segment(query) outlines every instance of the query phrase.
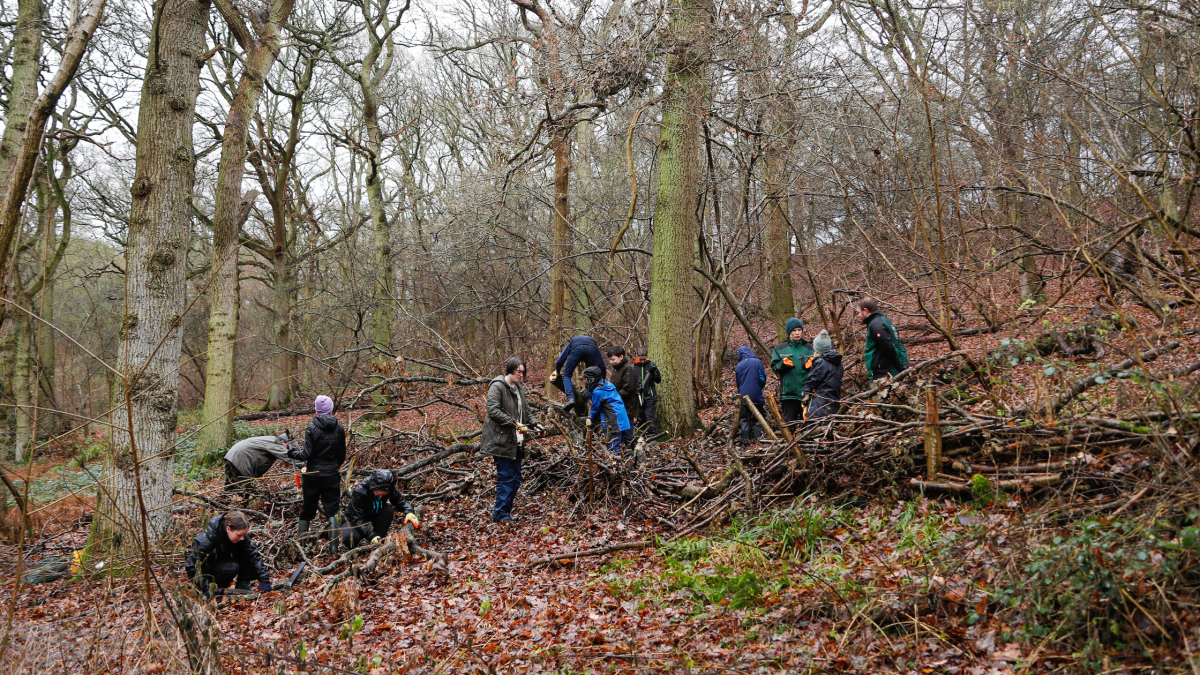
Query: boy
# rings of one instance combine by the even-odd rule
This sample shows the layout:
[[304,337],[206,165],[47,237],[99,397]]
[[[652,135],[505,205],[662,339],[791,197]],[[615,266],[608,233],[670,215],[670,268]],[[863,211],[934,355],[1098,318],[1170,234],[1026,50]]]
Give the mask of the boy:
[[643,347],[638,349],[638,357],[634,361],[641,393],[640,417],[637,423],[648,437],[652,438],[656,436],[655,416],[658,397],[657,396],[656,385],[662,382],[661,374],[656,364],[648,359],[648,350]]
[[631,422],[639,418],[640,410],[640,389],[636,369],[626,358],[624,348],[619,345],[608,347],[607,353],[609,365],[612,371],[611,382],[616,388],[625,406],[626,413]]
[[615,387],[604,378],[604,374],[599,368],[589,367],[583,374],[592,394],[591,410],[585,425],[591,427],[595,421],[600,421],[603,429],[609,433],[609,450],[615,454],[619,454],[622,443],[631,443],[634,437],[631,425],[622,400]]
[[867,370],[868,378],[873,380],[888,376],[895,376],[908,367],[908,357],[905,347],[899,338],[898,333],[891,321],[879,311],[878,302],[871,297],[863,297],[854,302],[857,315],[867,329],[866,342],[863,360]]
[[827,331],[822,330],[813,341],[813,346],[817,356],[813,358],[811,369],[807,377],[804,392],[809,401],[806,420],[810,423],[829,415],[836,414],[840,407],[840,401],[844,371],[842,364],[842,355],[832,347],[832,342]]

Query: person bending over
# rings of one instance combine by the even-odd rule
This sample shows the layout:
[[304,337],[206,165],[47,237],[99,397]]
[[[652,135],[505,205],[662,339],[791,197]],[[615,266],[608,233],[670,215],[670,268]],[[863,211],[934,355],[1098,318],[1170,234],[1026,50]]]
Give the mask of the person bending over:
[[345,524],[342,530],[342,543],[348,549],[356,548],[362,542],[378,543],[389,531],[397,509],[405,513],[404,523],[413,523],[414,528],[420,528],[420,521],[413,508],[404,500],[395,486],[395,480],[392,471],[380,469],[358,483],[352,488],[347,506],[344,513]]
[[265,475],[278,459],[293,466],[299,463],[288,456],[289,444],[288,433],[277,436],[258,436],[244,439],[234,444],[224,456],[225,473],[226,477],[224,490],[232,494],[240,496],[244,502],[250,497],[249,490],[252,481]]
[[205,597],[223,594],[236,580],[236,589],[250,590],[252,580],[257,580],[259,592],[270,592],[272,588],[268,571],[260,554],[250,538],[250,523],[242,511],[231,511],[226,514],[215,516],[210,519],[205,529],[196,535],[185,561],[185,572]]
[[601,428],[609,434],[608,449],[615,454],[619,454],[623,443],[628,444],[634,440],[634,434],[622,400],[615,386],[605,379],[603,371],[593,367],[585,370],[584,376],[591,391],[591,411],[585,425],[590,427],[596,422],[601,422]]

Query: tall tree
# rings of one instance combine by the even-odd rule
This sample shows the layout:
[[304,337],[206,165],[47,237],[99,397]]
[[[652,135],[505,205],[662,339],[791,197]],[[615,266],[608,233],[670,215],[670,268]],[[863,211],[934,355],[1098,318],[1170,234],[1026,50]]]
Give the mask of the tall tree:
[[155,9],[139,113],[136,162],[125,257],[125,314],[122,321],[117,366],[119,378],[114,396],[116,406],[111,418],[110,446],[91,531],[93,554],[145,552],[142,540],[154,545],[170,527],[177,419],[177,403],[181,336],[180,324],[186,301],[186,259],[191,231],[191,201],[196,172],[192,133],[210,4],[208,0],[160,0]]
[[696,204],[700,194],[700,145],[707,90],[707,64],[702,53],[702,44],[711,19],[709,4],[704,0],[670,0],[670,30],[673,43],[668,60],[664,90],[654,222],[653,255],[649,320],[649,353],[663,372],[663,383],[659,390],[658,428],[680,435],[689,435],[699,422],[696,412],[691,363],[694,342],[693,327],[696,310],[693,283],[699,228]]

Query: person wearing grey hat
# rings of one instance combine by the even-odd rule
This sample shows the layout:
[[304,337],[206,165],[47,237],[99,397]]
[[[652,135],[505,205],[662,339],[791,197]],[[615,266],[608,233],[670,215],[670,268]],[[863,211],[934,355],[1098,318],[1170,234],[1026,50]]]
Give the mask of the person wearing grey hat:
[[817,355],[812,361],[812,365],[807,377],[804,390],[805,397],[809,399],[806,422],[810,424],[819,419],[837,413],[840,407],[840,401],[844,371],[841,354],[832,347],[832,341],[826,331],[822,330],[812,342]]
[[793,317],[788,319],[785,325],[788,339],[775,347],[772,352],[771,369],[780,379],[780,404],[784,421],[790,424],[801,420],[803,416],[803,403],[802,399],[806,380],[814,351],[809,343],[803,340],[803,320]]
[[244,504],[250,497],[249,490],[253,480],[264,476],[278,460],[294,466],[300,463],[288,456],[290,440],[286,431],[279,436],[257,436],[244,439],[234,444],[224,456],[225,473],[226,477],[224,490],[240,497]]

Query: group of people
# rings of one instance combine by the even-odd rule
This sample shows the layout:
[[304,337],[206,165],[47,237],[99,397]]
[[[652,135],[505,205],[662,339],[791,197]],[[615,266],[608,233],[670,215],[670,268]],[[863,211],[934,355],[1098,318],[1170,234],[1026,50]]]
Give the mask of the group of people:
[[[811,424],[839,412],[844,370],[841,354],[834,348],[828,332],[822,329],[810,343],[804,339],[804,325],[802,320],[792,317],[785,322],[786,340],[775,346],[771,355],[771,370],[779,377],[779,408],[785,424]],[[893,323],[880,312],[877,300],[864,296],[853,303],[855,315],[867,327],[863,362],[870,380],[896,375],[908,366],[907,352]],[[738,364],[735,370],[735,378],[741,402],[739,433],[744,442],[751,442],[763,433],[757,417],[764,415],[764,393],[767,377],[763,363],[747,345],[738,349]],[[758,410],[757,416],[748,408],[751,404]]]
[[[345,510],[341,509],[341,468],[346,456],[346,431],[333,413],[334,403],[328,396],[318,396],[301,445],[287,435],[251,437],[234,445],[225,456],[226,489],[244,495],[247,483],[266,474],[276,460],[306,468],[296,476],[303,497],[296,535],[307,533],[320,505],[330,523],[330,552],[337,553],[339,542],[349,549],[386,536],[398,511],[405,513],[404,522],[420,527],[419,518],[397,489],[393,472],[378,469],[352,488]],[[622,345],[610,346],[603,356],[595,339],[581,334],[567,341],[549,379],[567,398],[562,408],[585,416],[589,432],[597,428],[613,454],[634,441],[636,428],[652,438],[656,434],[655,415],[661,373],[642,348],[630,362]],[[512,522],[513,501],[521,483],[526,440],[544,430],[532,416],[524,381],[527,369],[523,358],[511,357],[487,388],[486,413],[478,452],[492,456],[496,467],[496,495],[490,519],[501,526]],[[771,351],[771,371],[778,375],[781,413],[786,424],[812,423],[839,411],[844,371],[842,360],[827,331],[821,330],[810,343],[804,339],[804,323],[798,318],[789,318],[784,326],[788,337]],[[259,590],[271,590],[268,572],[248,536],[250,522],[242,512],[234,511],[213,517],[195,539],[186,561],[186,571],[204,594],[220,593],[236,581],[238,587],[250,589],[252,579],[259,581]],[[894,325],[880,311],[876,300],[862,297],[853,304],[856,315],[866,327],[865,368],[870,379],[896,375],[908,365],[908,357]],[[757,419],[748,409],[746,398],[762,414],[767,376],[765,367],[749,346],[739,347],[735,378],[742,401],[740,433],[749,442],[763,433]],[[576,370],[583,366],[583,389],[578,388]]]

